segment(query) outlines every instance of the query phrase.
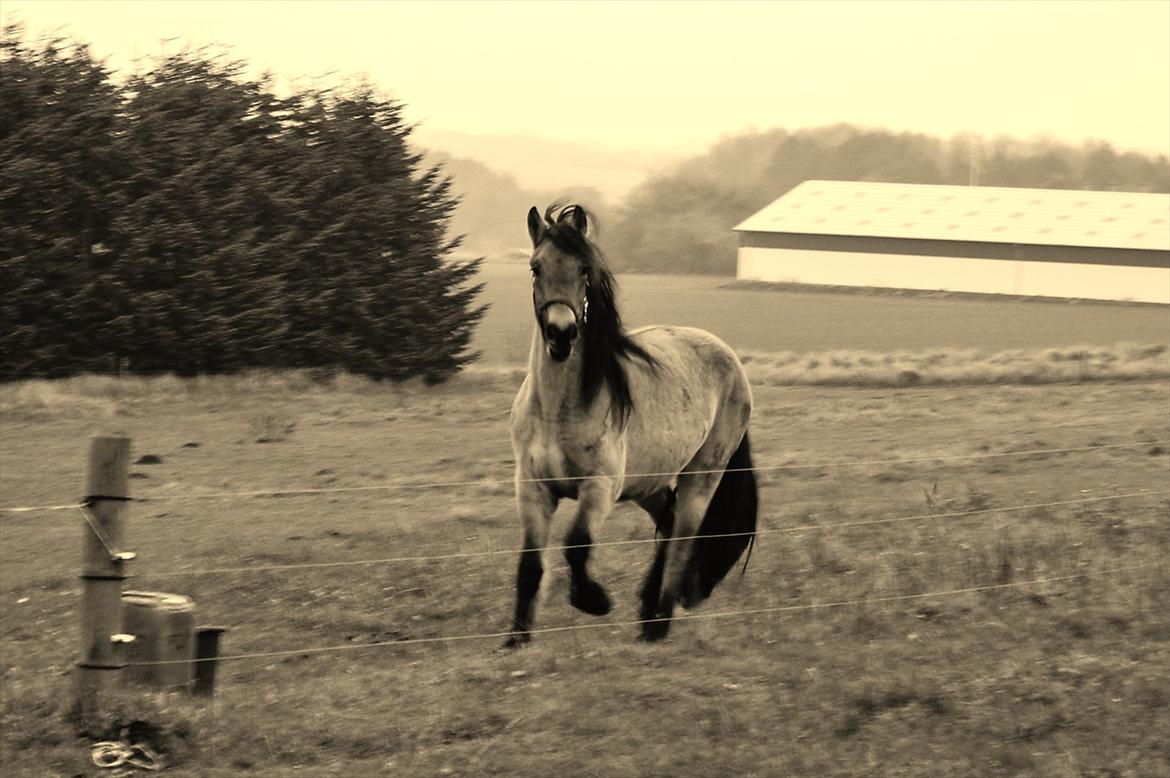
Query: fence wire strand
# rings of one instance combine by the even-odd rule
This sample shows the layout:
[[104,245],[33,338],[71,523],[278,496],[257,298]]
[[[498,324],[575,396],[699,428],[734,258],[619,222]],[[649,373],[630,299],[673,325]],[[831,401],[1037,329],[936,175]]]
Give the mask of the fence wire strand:
[[[680,474],[674,471],[620,474],[596,474],[547,478],[485,478],[470,480],[440,482],[377,484],[364,486],[250,490],[226,492],[211,492],[129,498],[134,503],[157,503],[190,500],[238,498],[249,497],[287,497],[400,490],[414,490],[476,486],[494,486],[513,483],[562,483],[617,478],[625,480],[637,478],[670,477]],[[842,460],[797,464],[765,465],[737,468],[689,470],[685,473],[696,475],[732,472],[774,472],[794,470],[847,467],[859,467],[999,458],[1087,452],[1150,446],[1170,445],[1170,440],[1151,440],[1072,447],[1036,449],[1016,451],[944,455],[931,455],[872,460]],[[0,512],[16,513],[67,510],[76,509],[79,503],[59,505],[0,507]]]
[[[927,592],[805,604],[679,614],[671,619],[678,622],[771,615],[897,602],[1051,584],[1146,569],[1147,564],[1018,581]],[[1164,440],[1071,447],[950,455],[932,455],[874,460],[820,462],[690,471],[696,474],[731,472],[767,472],[842,467],[861,467],[1074,453],[1169,444]],[[816,524],[758,529],[755,534],[828,530],[914,521],[924,521],[1021,511],[1170,494],[1170,488],[1012,506],[890,517],[829,524]],[[513,631],[488,632],[224,655],[213,658],[130,662],[130,666],[152,666],[312,655],[366,649],[452,643],[479,640],[503,639],[514,635]],[[136,502],[312,495],[492,485],[502,483],[498,478],[414,484],[406,483],[348,487],[297,489],[276,489],[131,498]],[[143,574],[151,578],[340,567],[413,562],[425,562],[517,554],[515,549],[490,550],[361,560],[191,570]],[[669,619],[620,620],[531,629],[530,635],[542,635],[639,626]],[[83,502],[57,505],[0,507],[0,512],[19,513],[46,511],[80,510],[92,531],[111,554],[116,554]],[[724,533],[714,535],[608,541],[589,544],[595,547],[622,546],[711,537],[735,537],[754,533]],[[603,474],[552,479],[548,478],[517,479],[518,483],[581,481],[614,477]],[[676,473],[637,473],[618,476],[625,479],[647,477],[668,477]],[[580,545],[545,546],[547,551],[564,551]]]
[[82,504],[77,506],[91,531],[106,550],[112,559],[119,557],[119,552],[115,550],[87,504]]
[[0,507],[0,512],[18,513],[39,512],[47,512],[73,510],[85,507],[85,503],[71,503],[69,504],[53,505],[31,506]]
[[[686,613],[666,618],[590,623],[530,629],[529,635],[542,635],[590,630],[629,627],[668,621],[678,622],[740,617],[828,609],[958,595],[1062,582],[1146,569],[1149,565],[1137,565],[1029,580],[903,595],[893,595],[860,599],[725,611]],[[515,635],[514,631],[494,632],[420,638],[261,652],[223,655],[213,658],[129,662],[129,666],[157,666],[201,662],[226,661],[306,655],[396,646],[406,646],[507,638]]]
[[[1071,500],[938,513],[921,514],[825,524],[810,524],[787,527],[764,528],[751,532],[725,533],[594,542],[589,544],[547,545],[542,550],[552,552],[580,548],[591,548],[663,543],[704,538],[727,538],[753,535],[830,530],[914,521],[922,521],[1021,511],[1170,494],[1170,489],[1090,497]],[[460,559],[518,555],[522,549],[511,548],[426,555],[391,557],[375,559],[219,568],[137,573],[136,578],[159,579],[181,577],[334,568],[388,564],[433,562]]]

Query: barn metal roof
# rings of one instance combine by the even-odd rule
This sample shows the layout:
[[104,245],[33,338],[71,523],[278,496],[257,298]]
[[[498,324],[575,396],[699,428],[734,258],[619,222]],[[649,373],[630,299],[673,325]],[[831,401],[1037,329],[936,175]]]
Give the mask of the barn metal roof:
[[1155,250],[1170,251],[1170,195],[1163,194],[930,185],[810,180],[802,183],[735,227],[737,231],[836,235]]

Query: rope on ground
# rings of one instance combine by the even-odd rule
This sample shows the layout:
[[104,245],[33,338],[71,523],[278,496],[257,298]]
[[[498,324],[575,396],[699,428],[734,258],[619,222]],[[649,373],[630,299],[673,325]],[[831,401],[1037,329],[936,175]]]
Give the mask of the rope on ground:
[[[620,474],[596,474],[558,478],[486,479],[440,482],[381,484],[362,486],[289,489],[271,489],[225,492],[210,492],[128,498],[131,502],[148,503],[247,497],[286,497],[398,490],[412,490],[474,486],[491,486],[514,483],[559,483],[605,479],[619,477],[623,479],[675,476],[677,472],[648,472]],[[933,455],[875,460],[841,460],[800,464],[766,465],[738,468],[693,470],[685,471],[695,475],[731,472],[774,472],[792,470],[844,467],[857,467],[968,460],[1075,453],[1147,446],[1170,445],[1170,439],[1085,446],[951,455]],[[29,512],[74,509],[78,504],[63,505],[0,507],[0,512]]]
[[[940,513],[922,514],[826,524],[812,524],[789,527],[757,529],[754,533],[748,532],[684,536],[669,538],[648,538],[598,542],[590,544],[555,545],[545,546],[544,551],[559,551],[587,547],[592,548],[669,542],[702,538],[726,538],[753,535],[839,529],[902,522],[931,520],[1020,511],[1169,494],[1170,489],[1099,496],[1051,502]],[[510,548],[440,554],[329,562],[301,563],[172,571],[156,573],[152,572],[136,573],[136,578],[156,579],[193,576],[314,569],[401,563],[433,562],[457,559],[515,555],[522,550]]]
[[[742,617],[828,609],[958,595],[1062,582],[1145,569],[1148,565],[1136,565],[1068,575],[947,590],[840,601],[726,611],[686,613],[667,619],[662,618],[625,621],[596,622],[558,627],[537,628],[530,630],[530,634],[535,635],[637,626],[666,621],[685,621]],[[216,658],[130,662],[129,666],[156,666],[207,661],[233,661],[250,659],[305,655],[395,646],[404,646],[506,638],[514,635],[512,631],[408,639],[261,652],[223,655]]]
[[163,759],[148,746],[143,743],[128,744],[121,741],[99,741],[90,746],[89,758],[92,763],[105,769],[114,769],[128,765],[153,772],[161,770],[164,766]]
[[97,767],[110,769],[123,767],[127,765],[150,771],[159,771],[163,769],[164,763],[161,757],[144,743],[128,744],[121,741],[100,741],[92,744],[91,749],[91,761]]

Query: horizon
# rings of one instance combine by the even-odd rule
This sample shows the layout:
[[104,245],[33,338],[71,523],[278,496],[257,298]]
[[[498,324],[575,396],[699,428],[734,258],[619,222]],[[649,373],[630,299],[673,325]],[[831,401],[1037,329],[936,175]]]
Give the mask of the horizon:
[[1107,141],[1118,151],[1170,156],[1170,2],[986,2],[678,3],[547,3],[487,2],[301,3],[280,6],[278,24],[269,3],[190,0],[155,5],[110,0],[8,0],[3,23],[21,22],[27,38],[56,33],[85,44],[117,74],[129,73],[136,59],[189,47],[218,46],[246,63],[249,78],[271,71],[282,88],[307,82],[330,86],[363,78],[400,103],[418,146],[485,164],[535,190],[587,184],[618,201],[655,170],[704,153],[725,138],[780,129],[794,132],[839,124],[947,139],[962,135],[1073,145]]
[[488,2],[300,3],[281,6],[277,24],[271,3],[188,1],[153,5],[112,0],[9,0],[4,6],[4,22],[22,21],[29,37],[54,31],[86,43],[117,72],[129,69],[136,58],[185,45],[225,47],[257,73],[270,70],[283,80],[337,82],[364,77],[404,104],[406,118],[424,135],[456,132],[487,136],[523,136],[616,149],[696,154],[727,136],[780,127],[791,130],[843,123],[944,137],[965,133],[1066,142],[1107,141],[1119,150],[1170,155],[1170,3],[1133,2],[831,3],[544,3]]

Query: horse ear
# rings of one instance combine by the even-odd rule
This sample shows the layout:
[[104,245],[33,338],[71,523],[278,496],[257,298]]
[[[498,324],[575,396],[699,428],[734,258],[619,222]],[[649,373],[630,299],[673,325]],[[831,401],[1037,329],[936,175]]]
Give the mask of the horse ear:
[[527,223],[528,231],[534,247],[538,245],[544,233],[544,226],[539,212],[535,206],[530,208],[527,217]]
[[586,236],[588,227],[587,220],[587,214],[584,208],[574,205],[571,210],[572,225],[582,236]]

